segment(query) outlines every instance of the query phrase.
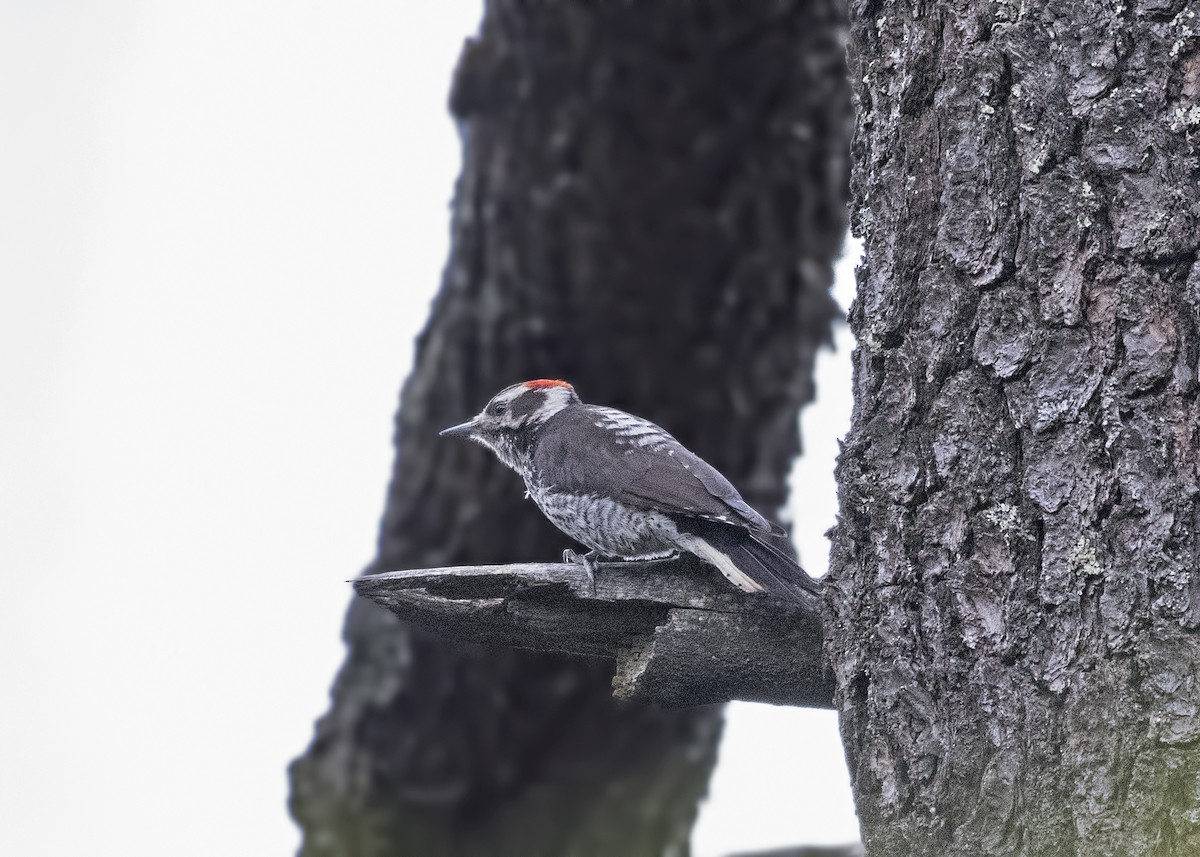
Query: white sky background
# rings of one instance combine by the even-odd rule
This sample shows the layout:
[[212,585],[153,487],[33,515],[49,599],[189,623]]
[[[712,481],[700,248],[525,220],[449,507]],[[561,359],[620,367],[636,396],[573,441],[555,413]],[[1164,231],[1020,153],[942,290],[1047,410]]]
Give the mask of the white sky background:
[[[340,631],[352,577],[371,557],[391,459],[391,424],[396,398],[447,254],[448,204],[461,153],[445,105],[451,67],[480,14],[479,0],[421,4],[379,0],[347,4],[250,0],[220,6],[181,0],[0,0],[0,670],[0,854],[22,857],[291,854],[300,838],[286,811],[286,764],[306,747],[342,654]],[[694,837],[697,857],[768,846],[857,837],[833,714],[738,704],[731,706],[721,761]],[[849,415],[849,336],[842,331],[839,353],[822,358],[819,404],[803,419],[808,456],[795,473],[797,537],[808,568],[822,570],[835,507],[831,460]],[[847,275],[838,286],[844,303],[854,288]]]

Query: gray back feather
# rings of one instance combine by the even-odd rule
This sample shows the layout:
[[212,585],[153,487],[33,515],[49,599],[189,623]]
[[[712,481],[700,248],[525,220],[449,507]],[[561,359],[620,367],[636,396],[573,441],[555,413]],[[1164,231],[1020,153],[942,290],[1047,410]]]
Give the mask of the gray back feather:
[[747,528],[753,532],[771,533],[771,525],[747,504],[726,478],[660,427],[648,421],[614,409],[580,404],[560,411],[544,424],[533,455],[533,478],[542,485],[574,493],[603,493],[631,506],[714,521]]

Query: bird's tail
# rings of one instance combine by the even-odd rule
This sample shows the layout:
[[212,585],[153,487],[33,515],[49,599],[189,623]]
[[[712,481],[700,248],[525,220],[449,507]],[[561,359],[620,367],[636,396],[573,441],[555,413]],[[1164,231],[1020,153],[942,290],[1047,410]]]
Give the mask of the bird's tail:
[[694,540],[687,549],[714,566],[730,581],[744,591],[765,593],[780,599],[812,605],[814,596],[821,592],[820,584],[806,573],[791,556],[768,541],[771,537],[736,528],[714,525],[692,535]]

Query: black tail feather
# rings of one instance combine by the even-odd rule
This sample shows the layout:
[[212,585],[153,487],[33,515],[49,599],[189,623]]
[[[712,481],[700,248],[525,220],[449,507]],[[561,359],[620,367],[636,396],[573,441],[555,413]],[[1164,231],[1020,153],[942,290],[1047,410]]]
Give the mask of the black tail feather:
[[814,596],[821,593],[821,583],[808,575],[790,555],[770,542],[771,535],[754,533],[739,527],[731,527],[713,523],[695,527],[696,534],[727,556],[737,568],[767,593],[779,599],[811,605]]
[[[821,594],[820,584],[806,573],[800,565],[787,553],[754,534],[747,534],[737,545],[737,549],[731,555],[738,567],[770,593],[789,600],[812,601],[807,596]],[[748,558],[749,562],[738,561],[738,551]]]

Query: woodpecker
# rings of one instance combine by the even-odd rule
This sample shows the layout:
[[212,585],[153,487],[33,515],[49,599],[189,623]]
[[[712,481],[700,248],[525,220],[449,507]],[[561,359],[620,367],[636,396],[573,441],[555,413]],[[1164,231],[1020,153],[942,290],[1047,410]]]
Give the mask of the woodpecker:
[[790,556],[769,541],[781,532],[750,507],[726,478],[657,425],[621,410],[583,403],[571,385],[563,380],[538,379],[515,384],[496,394],[477,417],[442,431],[440,435],[464,437],[482,444],[524,479],[528,495],[553,524],[592,552],[583,557],[566,550],[563,560],[582,562],[594,587],[594,572],[598,560],[648,560],[690,553],[716,568],[741,591],[810,604],[819,587]]

